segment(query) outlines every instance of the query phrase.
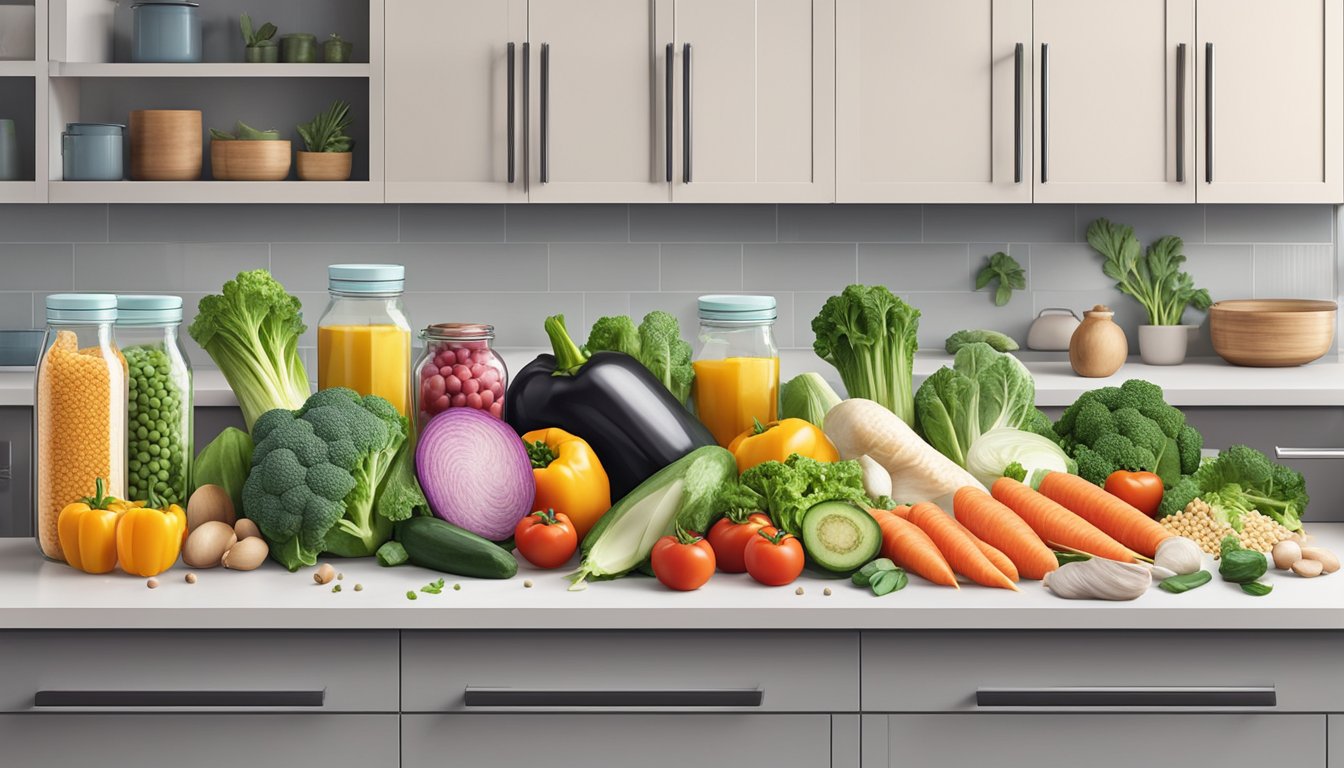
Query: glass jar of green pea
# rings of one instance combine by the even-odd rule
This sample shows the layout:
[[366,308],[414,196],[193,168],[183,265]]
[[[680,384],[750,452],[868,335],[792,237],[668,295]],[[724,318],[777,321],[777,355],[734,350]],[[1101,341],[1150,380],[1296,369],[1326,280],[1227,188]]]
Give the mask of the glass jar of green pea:
[[193,395],[191,367],[179,334],[183,313],[182,297],[163,295],[119,295],[115,333],[127,366],[128,378],[127,441],[127,499],[146,500],[152,488],[165,502],[185,505],[191,486],[191,463],[193,455]]

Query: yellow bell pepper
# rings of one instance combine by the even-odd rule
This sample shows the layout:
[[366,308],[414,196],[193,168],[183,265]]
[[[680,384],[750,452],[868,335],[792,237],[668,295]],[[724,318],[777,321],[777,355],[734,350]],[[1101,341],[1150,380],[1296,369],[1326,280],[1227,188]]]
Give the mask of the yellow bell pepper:
[[176,504],[165,505],[151,490],[147,505],[126,510],[116,528],[116,553],[124,572],[144,577],[155,576],[171,568],[178,559],[186,527],[186,512]]
[[568,516],[580,541],[611,506],[609,477],[587,441],[560,429],[550,428],[528,432],[522,436],[532,463],[536,489],[535,510],[553,510]]
[[754,466],[769,461],[783,462],[794,453],[823,462],[835,462],[839,460],[839,455],[835,447],[820,428],[802,419],[788,418],[766,424],[755,421],[754,426],[735,437],[728,447],[736,459],[739,472],[744,472]]
[[104,495],[104,480],[98,477],[95,481],[95,495],[65,506],[59,514],[57,522],[58,538],[67,563],[78,570],[93,574],[107,573],[113,569],[117,561],[117,533],[118,522],[127,509],[126,503],[114,497]]

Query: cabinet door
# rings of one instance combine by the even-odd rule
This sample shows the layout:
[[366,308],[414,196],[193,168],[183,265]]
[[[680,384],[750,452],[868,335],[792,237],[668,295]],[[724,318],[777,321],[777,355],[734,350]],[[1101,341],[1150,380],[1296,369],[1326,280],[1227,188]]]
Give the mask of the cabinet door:
[[865,715],[862,719],[862,766],[869,767],[911,768],[1005,764],[1016,766],[1061,765],[1061,755],[1082,755],[1089,768],[1131,768],[1137,760],[1158,765],[1179,765],[1198,754],[1198,763],[1229,768],[1258,768],[1280,762],[1284,744],[1293,744],[1293,762],[1303,768],[1324,768],[1326,761],[1326,719],[1324,715],[1291,715],[1055,714],[1018,715],[988,714],[899,715],[895,716]]
[[835,0],[675,0],[673,167],[673,200],[680,202],[830,202],[834,201]]
[[719,713],[671,714],[557,714],[403,715],[401,764],[406,768],[439,768],[448,754],[454,766],[498,765],[502,755],[506,764],[516,766],[544,765],[548,768],[582,768],[635,765],[645,768],[682,768],[689,764],[759,768],[831,768],[831,723],[828,715],[752,715]]
[[839,202],[1031,202],[1031,91],[1029,83],[1032,55],[1032,0],[837,0],[837,195]]
[[1036,119],[1035,202],[1117,202],[1150,203],[1193,202],[1195,198],[1193,154],[1194,0],[1036,0],[1034,6]]
[[1328,719],[1328,745],[1335,747],[1333,752],[1328,752],[1330,761],[1327,768],[1344,768],[1344,715],[1330,715]]
[[292,768],[296,766],[322,766],[326,768],[362,768],[395,765],[398,752],[398,715],[232,714],[17,714],[0,716],[0,743],[4,743],[4,764],[15,766],[97,766],[101,768],[144,768],[150,766],[190,766],[194,768]]
[[1341,0],[1277,0],[1271,4],[1253,0],[1199,0],[1197,14],[1198,92],[1198,198],[1200,202],[1261,202],[1344,203],[1344,176],[1341,172],[1341,146],[1344,142],[1344,125],[1341,120],[1341,69],[1344,65],[1341,35]]
[[671,42],[672,0],[530,0],[528,17],[530,52],[529,196],[534,202],[665,202],[670,200],[670,186],[666,179],[666,44]]
[[[395,0],[386,6],[385,108],[386,112],[386,201],[391,202],[520,202],[526,200],[522,144],[522,54],[526,38],[527,0],[494,0],[470,3],[435,0]],[[510,46],[515,63],[510,67]]]

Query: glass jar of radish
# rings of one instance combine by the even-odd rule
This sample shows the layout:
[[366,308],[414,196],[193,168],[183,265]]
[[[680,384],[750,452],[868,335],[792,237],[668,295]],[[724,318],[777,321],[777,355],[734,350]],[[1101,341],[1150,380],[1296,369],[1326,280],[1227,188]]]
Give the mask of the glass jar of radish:
[[503,419],[508,373],[503,360],[493,351],[494,329],[492,325],[467,323],[443,323],[427,326],[420,335],[425,345],[415,365],[416,379],[415,395],[417,432],[435,415],[450,408],[461,407],[474,408]]

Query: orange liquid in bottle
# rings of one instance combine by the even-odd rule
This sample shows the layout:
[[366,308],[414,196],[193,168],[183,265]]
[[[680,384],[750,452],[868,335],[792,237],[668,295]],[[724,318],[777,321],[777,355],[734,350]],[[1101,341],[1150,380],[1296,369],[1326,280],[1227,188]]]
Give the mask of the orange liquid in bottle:
[[735,357],[718,360],[693,361],[695,376],[693,391],[698,416],[721,446],[727,447],[735,437],[753,426],[755,420],[765,423],[776,420],[778,415],[779,358]]
[[410,413],[410,331],[393,325],[351,326],[319,326],[318,333],[318,388],[346,387],[364,395],[374,394],[385,398],[404,416]]

